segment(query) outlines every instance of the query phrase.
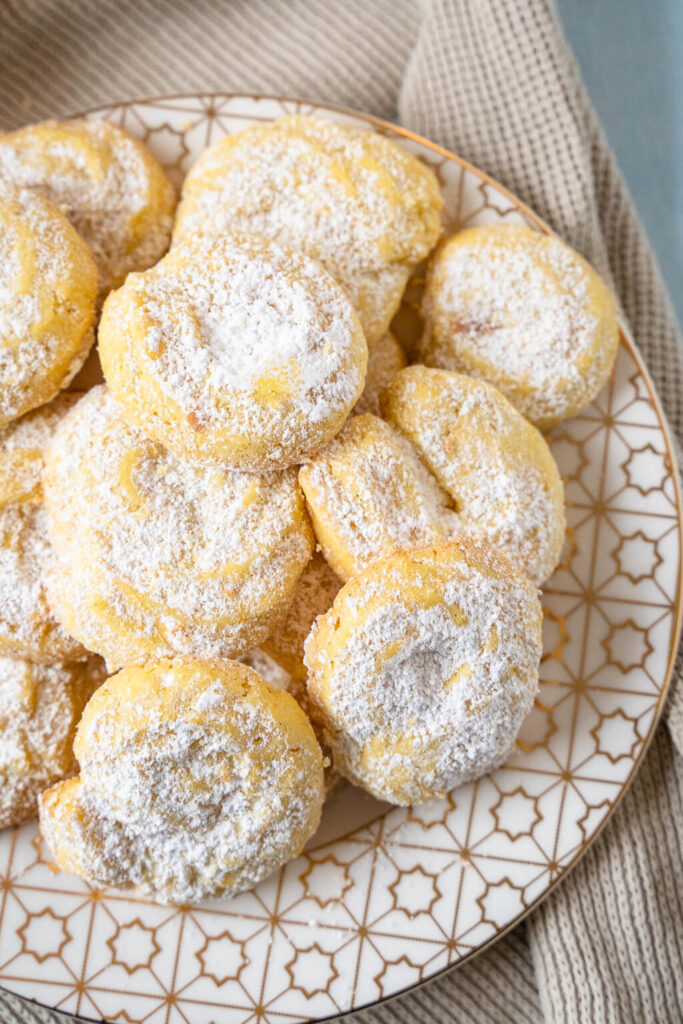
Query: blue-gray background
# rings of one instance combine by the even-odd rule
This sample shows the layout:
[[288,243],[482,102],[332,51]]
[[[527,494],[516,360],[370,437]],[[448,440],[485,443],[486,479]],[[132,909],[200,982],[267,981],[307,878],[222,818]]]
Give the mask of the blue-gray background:
[[579,62],[584,81],[656,252],[681,322],[683,318],[683,123],[683,0],[556,0],[566,34]]

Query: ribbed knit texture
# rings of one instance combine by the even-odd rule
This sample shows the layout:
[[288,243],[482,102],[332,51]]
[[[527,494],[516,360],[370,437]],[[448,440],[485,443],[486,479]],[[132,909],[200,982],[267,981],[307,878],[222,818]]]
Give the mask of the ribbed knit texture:
[[[0,119],[2,128],[136,96],[197,90],[272,92],[334,102],[395,119],[475,163],[516,192],[612,281],[679,440],[683,435],[683,363],[675,319],[655,262],[547,0],[276,0],[156,0],[4,0],[0,7]],[[668,728],[662,724],[638,777],[603,833],[562,886],[521,927],[472,962],[413,993],[353,1018],[373,1024],[426,1024],[448,1022],[483,1024],[603,1024],[678,1024],[683,1016],[683,701],[679,664],[668,709]],[[0,1020],[45,1023],[64,1019],[0,994]]]

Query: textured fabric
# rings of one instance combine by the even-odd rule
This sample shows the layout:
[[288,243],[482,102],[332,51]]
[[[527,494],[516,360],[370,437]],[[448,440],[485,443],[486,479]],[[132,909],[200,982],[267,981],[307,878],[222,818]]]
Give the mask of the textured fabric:
[[[3,0],[0,10],[0,124],[4,128],[133,96],[206,89],[277,92],[344,104],[396,120],[457,152],[517,192],[612,281],[680,441],[683,437],[683,364],[675,319],[651,251],[588,102],[551,7],[545,0],[374,0],[256,0],[234,3],[189,0],[149,3],[133,0]],[[683,1017],[683,691],[678,664],[667,724],[661,726],[641,771],[608,826],[564,884],[521,927],[469,964],[410,995],[354,1017],[358,1024],[431,1024],[437,1022],[585,1024],[680,1021]],[[46,1023],[62,1019],[0,994],[0,1020]]]

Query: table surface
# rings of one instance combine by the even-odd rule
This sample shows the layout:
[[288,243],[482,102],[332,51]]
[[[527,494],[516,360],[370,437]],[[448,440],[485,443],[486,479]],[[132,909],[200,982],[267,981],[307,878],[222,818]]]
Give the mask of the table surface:
[[556,0],[566,34],[579,62],[584,80],[656,252],[681,322],[683,319],[683,178],[680,172],[683,158],[683,0]]

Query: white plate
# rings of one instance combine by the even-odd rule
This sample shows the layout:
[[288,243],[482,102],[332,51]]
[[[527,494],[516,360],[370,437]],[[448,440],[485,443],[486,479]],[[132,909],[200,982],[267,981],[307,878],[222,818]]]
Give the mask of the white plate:
[[[57,872],[47,861],[34,824],[0,834],[0,986],[85,1018],[156,1024],[318,1021],[381,1000],[426,980],[489,945],[547,895],[587,848],[628,786],[651,738],[669,683],[680,625],[681,502],[672,468],[672,447],[652,383],[630,339],[624,333],[612,381],[585,412],[556,431],[551,444],[567,483],[569,533],[565,560],[545,588],[546,640],[540,694],[509,763],[492,775],[429,804],[411,809],[388,808],[349,786],[329,803],[319,832],[305,853],[251,892],[230,901],[170,909],[112,891],[96,892],[83,882]],[[145,140],[178,182],[206,145],[251,123],[299,111],[384,131],[435,169],[445,194],[447,226],[503,221],[545,226],[521,203],[485,175],[433,144],[373,119],[295,101],[265,97],[197,95],[131,102],[96,112]],[[408,301],[404,324],[416,315]]]

